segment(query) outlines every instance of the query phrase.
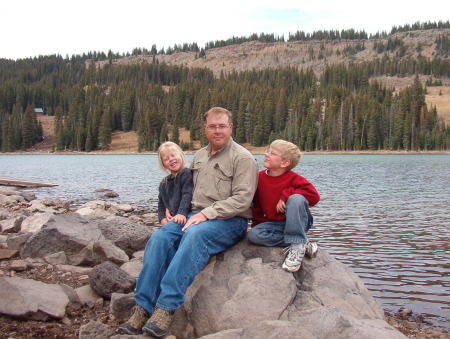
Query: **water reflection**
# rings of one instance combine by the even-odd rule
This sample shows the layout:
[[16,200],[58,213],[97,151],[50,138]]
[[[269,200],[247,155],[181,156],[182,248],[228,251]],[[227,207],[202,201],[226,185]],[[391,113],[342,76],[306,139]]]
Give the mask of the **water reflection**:
[[[315,219],[315,226],[308,235],[321,246],[354,270],[363,280],[372,293],[386,309],[395,312],[401,307],[412,308],[414,312],[426,314],[432,317],[434,324],[449,328],[450,308],[450,244],[450,216],[449,212],[450,200],[450,155],[304,155],[300,165],[294,170],[306,177],[316,186],[322,197],[321,202],[312,209]],[[75,199],[77,203],[99,198],[100,194],[94,191],[99,188],[109,188],[119,193],[118,202],[132,202],[147,208],[156,209],[158,183],[163,175],[157,167],[156,155],[78,155],[74,156],[44,155],[40,156],[0,155],[0,176],[20,177],[57,183],[59,187],[39,189],[38,196],[66,199]],[[255,156],[261,165],[262,156]],[[188,162],[193,157],[188,155]]]

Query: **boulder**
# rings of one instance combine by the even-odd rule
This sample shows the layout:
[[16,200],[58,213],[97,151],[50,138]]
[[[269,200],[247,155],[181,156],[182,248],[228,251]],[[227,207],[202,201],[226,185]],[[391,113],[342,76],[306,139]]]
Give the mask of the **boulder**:
[[137,279],[142,269],[142,259],[140,260],[134,260],[127,262],[120,266],[120,268],[129,274],[136,279]]
[[0,222],[0,231],[3,233],[16,233],[20,231],[22,223],[25,218],[24,216],[17,216],[10,219],[2,220]]
[[77,253],[83,249],[89,242],[103,239],[101,232],[95,223],[88,223],[84,218],[74,213],[68,214],[54,215],[42,228],[39,232],[30,237],[22,249],[21,254],[22,257],[45,257],[46,255],[63,251],[65,252],[67,256]]
[[115,216],[108,216],[108,218],[96,220],[99,228],[106,239],[113,241],[115,245],[125,251],[128,256],[131,257],[133,253],[144,249],[148,240],[155,229],[141,225],[126,218]]
[[40,213],[36,213],[28,217],[24,220],[22,222],[21,228],[21,232],[25,232],[24,233],[28,232],[35,233],[41,230],[43,226],[44,225],[51,220],[54,214],[53,212],[47,211],[46,212]]
[[29,279],[24,279],[17,277],[0,277],[0,298],[2,301],[0,304],[0,314],[4,314],[13,317],[30,320],[38,320],[45,321],[52,318],[61,319],[64,317],[67,307],[71,305],[79,305],[79,300],[74,290],[67,286],[63,286],[52,284],[48,284]]
[[112,294],[113,292],[124,293],[131,293],[134,289],[135,283],[135,279],[116,265],[109,261],[108,261],[96,266],[89,274],[89,283],[92,289],[99,295],[110,300]]
[[110,261],[118,265],[124,264],[129,261],[129,257],[123,250],[118,247],[110,240],[105,240],[101,241],[93,242],[93,250],[94,260],[97,265],[105,261]]
[[16,234],[12,234],[8,237],[7,242],[8,248],[14,250],[18,250],[20,251],[21,249],[28,240],[33,234],[31,233],[20,233]]
[[283,256],[281,249],[256,246],[244,241],[218,255],[214,256],[188,289],[184,305],[176,314],[176,319],[171,329],[172,334],[178,337],[246,338],[264,337],[311,338],[344,338],[353,337],[376,338],[404,338],[404,336],[384,321],[384,311],[371,295],[359,277],[349,269],[326,252],[320,249],[316,258],[312,259],[305,257],[300,271],[293,274],[284,271],[281,267]]

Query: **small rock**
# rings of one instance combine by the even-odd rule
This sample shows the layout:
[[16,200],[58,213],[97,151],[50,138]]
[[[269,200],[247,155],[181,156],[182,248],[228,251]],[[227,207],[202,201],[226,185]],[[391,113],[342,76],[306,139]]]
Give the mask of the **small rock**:
[[119,194],[113,191],[109,192],[106,192],[104,195],[104,197],[109,198],[114,198],[119,196]]
[[18,271],[25,271],[27,268],[28,264],[23,260],[13,260],[11,264],[11,270]]
[[415,322],[408,321],[404,321],[403,324],[405,327],[411,330],[418,330],[419,328],[419,324]]
[[135,210],[135,207],[131,205],[127,204],[117,204],[113,205],[113,207],[118,210],[125,212],[131,212]]
[[63,317],[60,321],[62,324],[67,325],[71,325],[72,323],[72,321],[67,317]]
[[9,259],[15,257],[19,254],[19,252],[18,250],[4,249],[0,249],[0,260],[5,259]]
[[105,324],[98,322],[94,321],[90,321],[89,323],[80,327],[79,334],[79,339],[90,339],[94,338],[99,339],[106,339],[111,337],[115,332],[115,330],[109,326]]
[[134,290],[135,283],[135,279],[116,265],[110,261],[106,261],[95,267],[89,274],[90,285],[95,292],[99,295],[108,299],[110,299],[113,292],[125,293],[129,293]]
[[407,308],[401,308],[398,313],[404,316],[409,316],[413,314],[411,313],[413,313],[411,309]]

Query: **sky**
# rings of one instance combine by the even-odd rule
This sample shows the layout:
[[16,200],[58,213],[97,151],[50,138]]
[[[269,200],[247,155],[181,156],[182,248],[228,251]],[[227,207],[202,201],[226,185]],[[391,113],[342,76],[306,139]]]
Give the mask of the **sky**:
[[13,59],[27,58],[42,55],[60,54],[64,57],[96,51],[123,53],[131,52],[136,47],[151,49],[154,44],[158,50],[179,44],[196,42],[201,49],[207,42],[260,33],[283,35],[286,40],[291,32],[302,31],[309,33],[320,30],[340,30],[353,28],[358,31],[365,30],[368,34],[385,31],[390,32],[392,27],[419,22],[434,22],[450,20],[450,0],[430,0],[413,5],[413,1],[397,0],[375,0],[371,1],[339,0],[294,0],[229,0],[225,1],[183,0],[163,0],[159,1],[143,0],[79,0],[75,1],[57,0],[5,0],[0,2],[0,58]]

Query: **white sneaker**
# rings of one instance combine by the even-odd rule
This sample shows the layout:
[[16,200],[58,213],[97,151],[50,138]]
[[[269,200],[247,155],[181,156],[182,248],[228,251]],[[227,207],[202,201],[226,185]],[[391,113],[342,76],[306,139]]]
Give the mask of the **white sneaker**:
[[302,246],[297,249],[294,249],[291,247],[288,248],[288,253],[282,265],[282,267],[285,271],[292,272],[297,272],[300,268],[302,261],[306,251],[306,246]]
[[317,243],[308,241],[306,245],[306,250],[305,254],[309,257],[312,258],[316,257],[318,249],[318,247]]

